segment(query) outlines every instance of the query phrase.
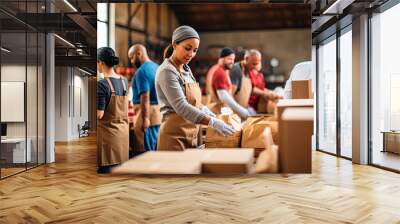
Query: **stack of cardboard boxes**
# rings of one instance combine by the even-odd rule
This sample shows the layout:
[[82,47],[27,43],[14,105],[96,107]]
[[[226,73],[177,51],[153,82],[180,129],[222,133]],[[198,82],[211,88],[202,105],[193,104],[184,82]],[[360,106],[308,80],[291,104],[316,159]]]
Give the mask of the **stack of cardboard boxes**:
[[[231,114],[220,115],[220,119],[233,126],[237,131],[234,135],[226,137],[218,134],[215,130],[207,128],[205,142],[205,149],[188,149],[181,152],[170,152],[166,151],[154,152],[148,152],[136,157],[114,169],[114,173],[121,174],[239,174],[258,172],[311,173],[311,137],[313,133],[313,103],[310,80],[302,81],[292,81],[293,99],[289,100],[280,100],[277,106],[276,116],[261,115],[248,118],[242,126],[238,116]],[[255,156],[260,155],[255,166]],[[274,142],[279,144],[274,146]]]

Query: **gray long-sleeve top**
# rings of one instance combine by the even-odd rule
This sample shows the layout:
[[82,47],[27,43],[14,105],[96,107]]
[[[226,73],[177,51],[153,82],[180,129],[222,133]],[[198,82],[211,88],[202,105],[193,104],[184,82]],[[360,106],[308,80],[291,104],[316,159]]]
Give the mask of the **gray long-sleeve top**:
[[[174,112],[185,119],[197,124],[207,115],[197,108],[188,103],[186,99],[184,83],[178,71],[171,63],[167,58],[162,63],[157,70],[156,75],[156,90],[159,104],[161,108],[161,114],[164,116],[170,113]],[[186,82],[191,83],[195,83],[196,81],[192,75],[189,67],[184,65],[185,72],[181,73]]]

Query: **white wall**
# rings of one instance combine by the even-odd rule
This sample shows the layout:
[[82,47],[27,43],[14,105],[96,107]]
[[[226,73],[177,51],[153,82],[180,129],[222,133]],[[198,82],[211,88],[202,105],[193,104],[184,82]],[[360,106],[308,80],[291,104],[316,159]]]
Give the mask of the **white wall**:
[[83,125],[85,121],[88,121],[88,78],[81,72],[78,69],[70,67],[56,67],[56,80],[55,87],[56,85],[55,98],[55,141],[68,141],[79,138],[78,128],[78,124]]
[[[32,66],[25,67],[25,65],[13,64],[5,64],[1,66],[1,81],[5,82],[10,81],[26,82],[25,78],[26,74],[26,68],[30,75],[34,69],[36,74],[36,68]],[[7,122],[7,137],[25,137],[25,122]],[[28,91],[27,95],[28,97],[27,101],[28,105],[34,100],[31,99],[36,98],[36,89],[32,89],[28,88],[28,90],[34,90],[34,92]],[[27,114],[28,116],[28,120],[29,122],[34,119],[30,117],[31,114]],[[0,108],[3,110],[7,110],[7,108]],[[36,114],[34,114],[35,120],[36,122]],[[32,84],[36,85],[36,82]],[[36,103],[35,106],[36,108]]]

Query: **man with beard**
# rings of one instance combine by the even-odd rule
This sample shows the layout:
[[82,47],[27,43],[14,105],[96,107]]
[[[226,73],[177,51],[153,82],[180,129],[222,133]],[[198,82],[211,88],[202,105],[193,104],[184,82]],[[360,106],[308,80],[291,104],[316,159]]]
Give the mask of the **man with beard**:
[[146,48],[140,44],[135,44],[128,50],[128,56],[131,62],[137,69],[132,80],[132,93],[136,119],[135,120],[135,135],[136,139],[135,144],[135,155],[145,151],[152,151],[156,150],[157,140],[161,122],[161,116],[155,86],[155,78],[158,65],[149,59]]
[[229,107],[242,118],[245,119],[252,113],[247,109],[238,104],[235,100],[232,95],[232,85],[228,71],[232,68],[235,58],[235,54],[233,50],[229,48],[223,48],[220,54],[222,61],[221,65],[217,68],[213,75],[212,80],[212,87],[211,98],[209,107],[211,111],[217,114],[221,114],[221,108],[227,106]]

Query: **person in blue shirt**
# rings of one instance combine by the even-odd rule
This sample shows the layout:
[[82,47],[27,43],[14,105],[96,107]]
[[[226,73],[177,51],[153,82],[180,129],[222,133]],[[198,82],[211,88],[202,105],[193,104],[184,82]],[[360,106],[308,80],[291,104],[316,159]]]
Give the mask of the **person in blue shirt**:
[[152,151],[156,150],[157,140],[161,122],[161,117],[160,108],[158,104],[157,95],[155,87],[155,77],[158,66],[155,62],[151,61],[144,46],[140,44],[135,44],[128,50],[128,56],[131,62],[137,69],[132,80],[132,101],[135,106],[135,115],[136,117],[134,126],[135,135],[136,139],[135,144],[135,151],[141,152],[148,151]]

